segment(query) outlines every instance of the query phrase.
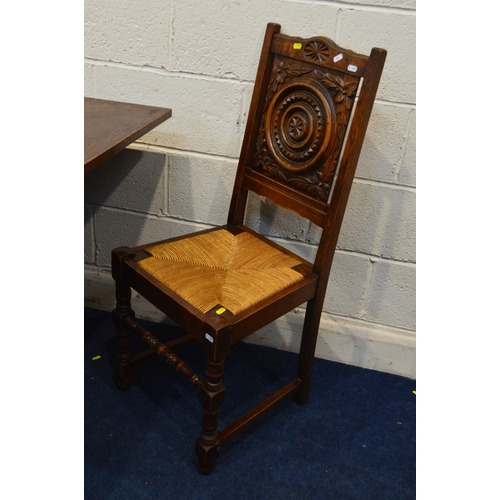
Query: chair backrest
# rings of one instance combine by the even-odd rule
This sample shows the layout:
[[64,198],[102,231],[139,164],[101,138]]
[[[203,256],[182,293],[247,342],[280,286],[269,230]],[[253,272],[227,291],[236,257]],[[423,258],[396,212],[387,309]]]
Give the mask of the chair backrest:
[[281,207],[292,210],[324,229],[314,264],[316,273],[330,267],[354,175],[386,56],[386,50],[373,48],[369,57],[338,47],[332,40],[322,37],[304,39],[280,34],[280,25],[269,23],[266,31],[237,172],[228,221],[232,226],[243,223],[248,191],[252,191],[269,199]]

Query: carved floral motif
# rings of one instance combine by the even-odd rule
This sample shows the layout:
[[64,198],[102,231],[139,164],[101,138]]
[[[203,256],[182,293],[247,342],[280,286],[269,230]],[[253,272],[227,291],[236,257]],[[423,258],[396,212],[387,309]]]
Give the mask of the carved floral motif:
[[327,201],[331,186],[334,174],[334,168],[330,172],[324,173],[320,171],[315,171],[312,175],[301,177],[290,178],[289,183],[299,188],[315,198],[325,201]]
[[334,100],[338,105],[336,107],[338,120],[339,119],[342,123],[347,124],[358,86],[358,80],[346,82],[336,75],[333,75],[316,70],[315,73],[323,84],[334,92]]
[[271,78],[270,80],[268,93],[266,97],[266,103],[265,107],[266,109],[270,99],[281,85],[288,79],[292,77],[297,77],[311,72],[313,68],[308,68],[301,66],[298,64],[287,64],[283,61],[276,59],[273,66]]

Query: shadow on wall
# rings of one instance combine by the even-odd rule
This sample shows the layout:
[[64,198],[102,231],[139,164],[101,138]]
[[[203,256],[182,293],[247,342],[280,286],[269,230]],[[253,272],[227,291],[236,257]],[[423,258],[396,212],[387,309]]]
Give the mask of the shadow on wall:
[[365,306],[361,318],[368,321],[409,329],[415,329],[415,270],[413,264],[415,260],[415,194],[407,190],[359,182],[354,185],[352,195],[346,212],[345,223],[339,239],[339,248],[383,258],[372,260],[372,273],[369,281]]
[[338,243],[338,248],[348,252],[354,252],[367,257],[379,257],[371,260],[371,272],[367,281],[364,304],[357,317],[367,321],[408,329],[415,329],[415,273],[414,264],[416,260],[415,193],[412,189],[398,184],[398,165],[402,160],[404,138],[400,136],[400,131],[391,120],[392,114],[374,113],[376,120],[372,122],[388,131],[392,139],[390,145],[393,150],[381,148],[378,137],[367,133],[357,172],[348,203]]
[[84,191],[85,199],[85,263],[108,267],[111,263],[111,249],[121,246],[137,244],[141,237],[142,226],[148,222],[148,217],[160,215],[163,208],[164,197],[165,155],[126,149],[86,174]]
[[216,226],[226,224],[237,165],[236,161],[215,159],[206,157],[170,155],[169,162],[168,211],[169,217]]
[[266,236],[282,238],[288,240],[292,240],[304,242],[306,239],[310,225],[309,221],[292,211],[284,209],[278,206],[271,201],[250,192],[247,205],[247,210],[245,218],[245,224],[255,231]]
[[365,312],[365,319],[393,326],[412,330],[416,329],[416,305],[415,301],[416,285],[415,266],[409,265],[403,261],[415,262],[414,222],[415,218],[411,203],[402,196],[394,202],[382,197],[380,223],[387,232],[392,232],[386,240],[385,244],[380,250],[381,256],[404,262],[396,262],[389,260],[379,260],[374,262],[370,286],[371,293],[366,303]]
[[128,210],[152,214],[160,214],[163,204],[163,184],[165,164],[165,155],[125,149],[85,175],[85,182],[84,199],[85,203],[119,209]]

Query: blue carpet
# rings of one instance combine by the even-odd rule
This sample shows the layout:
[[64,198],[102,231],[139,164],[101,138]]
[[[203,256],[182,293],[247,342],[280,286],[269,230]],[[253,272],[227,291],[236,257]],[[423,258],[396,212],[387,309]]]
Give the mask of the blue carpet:
[[[111,313],[85,308],[85,499],[162,499],[178,497],[185,499],[413,499],[416,495],[416,401],[414,380],[319,359],[315,361],[310,399],[304,407],[295,404],[292,397],[223,447],[212,475],[204,476],[198,473],[194,445],[201,428],[201,409],[196,388],[160,359],[137,368],[131,389],[124,392],[117,390],[112,381],[111,361],[115,350],[114,328]],[[221,410],[221,429],[296,377],[297,354],[239,342],[233,348],[225,363],[226,401]],[[142,321],[142,325],[164,341],[179,336],[179,329]],[[202,374],[204,364],[198,345],[186,349],[181,355],[196,372]]]

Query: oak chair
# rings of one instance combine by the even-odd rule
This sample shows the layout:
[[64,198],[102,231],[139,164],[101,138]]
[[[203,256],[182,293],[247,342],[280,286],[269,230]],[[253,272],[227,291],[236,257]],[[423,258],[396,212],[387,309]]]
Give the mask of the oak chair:
[[[294,395],[297,403],[304,404],[308,401],[317,336],[328,279],[343,217],[386,56],[386,50],[375,48],[366,56],[343,49],[324,36],[305,39],[280,34],[280,25],[271,23],[267,26],[230,206],[227,225],[134,248],[120,247],[112,251],[112,272],[116,285],[116,307],[112,313],[119,338],[114,377],[122,390],[130,387],[133,367],[157,354],[198,387],[203,410],[202,429],[195,447],[201,473],[208,473],[213,469],[220,446],[288,396]],[[225,429],[218,431],[218,414],[226,396],[222,381],[224,360],[233,345],[303,303],[307,303],[299,356],[297,377],[276,393]],[[314,263],[310,263],[246,227],[243,222],[249,190],[286,209],[292,210],[323,229]],[[138,324],[131,306],[131,287],[185,330],[189,335],[164,345]],[[195,374],[174,352],[181,344],[200,341],[206,360],[205,378]],[[130,351],[130,332],[136,332],[150,349],[133,356]]]

